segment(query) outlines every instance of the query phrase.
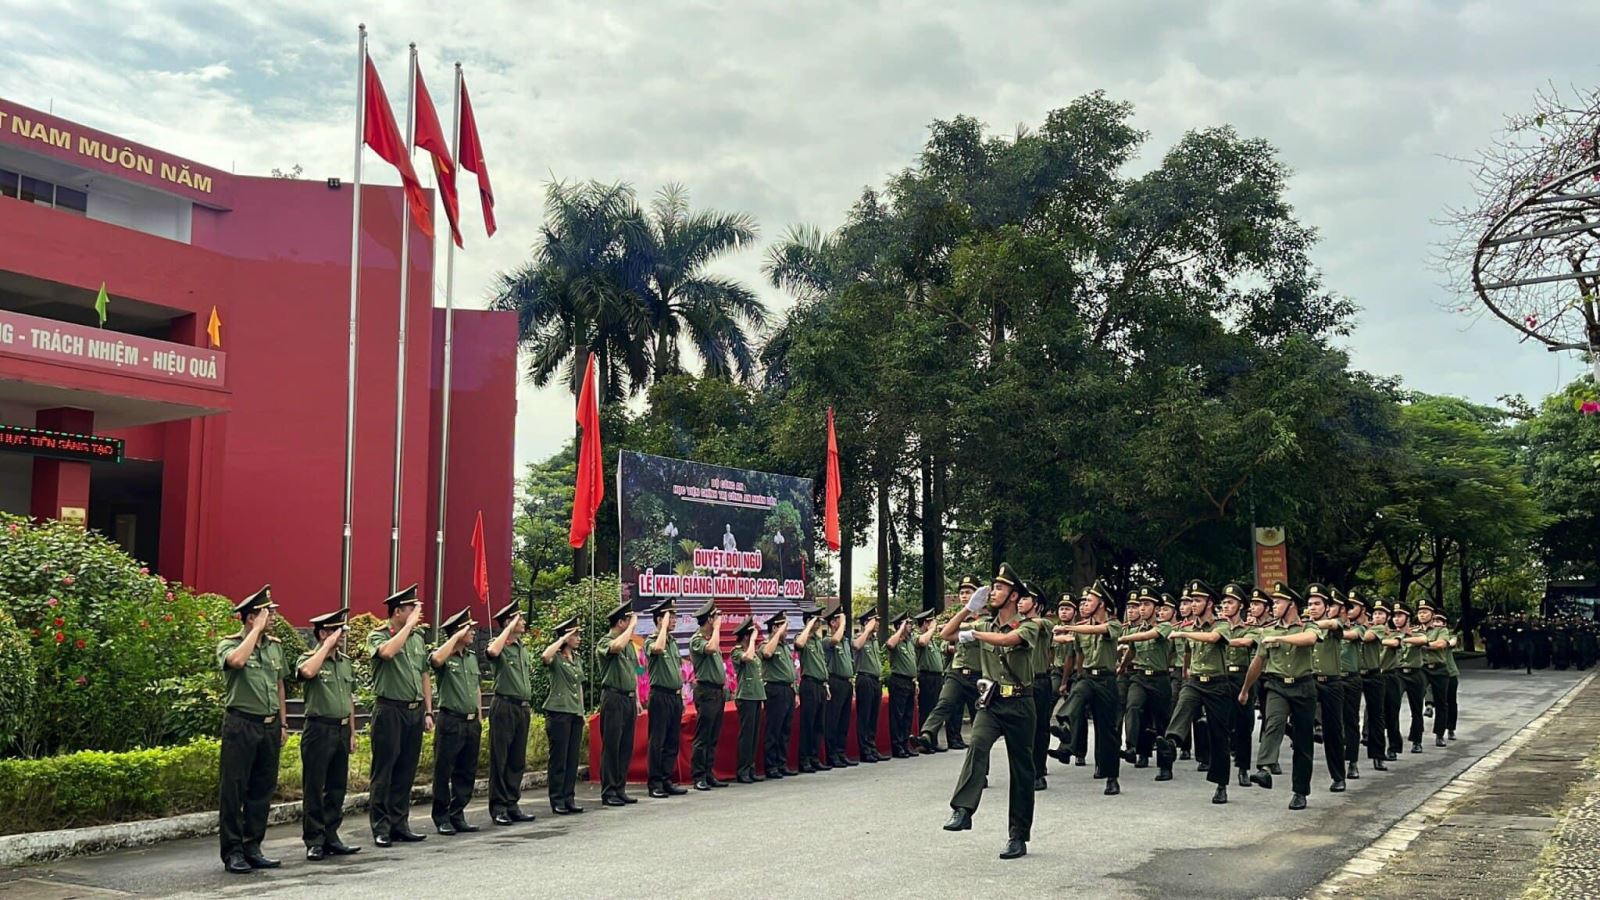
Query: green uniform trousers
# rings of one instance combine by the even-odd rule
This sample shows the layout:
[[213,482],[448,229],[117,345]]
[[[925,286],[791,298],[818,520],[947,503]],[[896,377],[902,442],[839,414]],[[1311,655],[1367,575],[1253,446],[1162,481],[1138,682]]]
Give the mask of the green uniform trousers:
[[1115,675],[1108,673],[1100,675],[1086,674],[1083,679],[1086,686],[1085,704],[1094,724],[1095,734],[1094,754],[1096,767],[1101,776],[1107,778],[1118,778],[1120,770],[1120,733],[1117,727],[1119,704],[1117,680]]
[[309,848],[341,843],[338,831],[343,819],[343,806],[347,789],[349,750],[351,734],[348,724],[340,724],[340,720],[307,717],[300,743],[302,770],[303,808],[302,828],[304,844]]
[[491,701],[489,738],[490,746],[489,793],[489,811],[492,816],[520,809],[521,785],[526,767],[526,746],[531,717],[529,701],[497,696]]
[[271,800],[276,785],[281,747],[278,717],[235,714],[230,711],[224,718],[221,738],[219,796],[219,826],[221,857],[225,863],[233,853],[260,854]]
[[1292,757],[1291,779],[1294,792],[1304,795],[1310,793],[1310,782],[1313,765],[1313,735],[1318,693],[1310,677],[1298,678],[1291,684],[1275,676],[1265,676],[1266,719],[1257,751],[1258,763],[1277,759],[1280,743],[1287,729],[1291,741]]
[[1057,706],[1056,717],[1065,722],[1070,738],[1070,754],[1080,760],[1087,756],[1088,706],[1090,690],[1087,676],[1082,673],[1075,675],[1068,689],[1067,697]]
[[[1237,704],[1237,690],[1226,676],[1213,676],[1191,676],[1183,684],[1172,716],[1165,732],[1168,739],[1179,742],[1192,731],[1196,734],[1207,733],[1204,750],[1210,755],[1201,759],[1208,762],[1207,781],[1224,786],[1229,782],[1229,756],[1232,718]],[[1173,760],[1158,756],[1158,762],[1164,767],[1170,767]],[[1204,712],[1203,722],[1196,719]]]
[[1451,678],[1442,663],[1424,667],[1424,674],[1429,684],[1434,700],[1435,711],[1433,733],[1437,736],[1443,736],[1447,731],[1452,729],[1455,717],[1455,695],[1451,688]]
[[1410,719],[1408,739],[1413,744],[1420,742],[1424,731],[1423,698],[1426,683],[1421,668],[1413,668],[1408,671],[1400,671],[1401,687],[1410,710]]
[[1127,752],[1135,753],[1140,757],[1147,757],[1152,753],[1154,739],[1166,733],[1172,707],[1173,694],[1171,681],[1165,671],[1149,674],[1139,671],[1133,674],[1127,690],[1127,708],[1124,714],[1124,746]]
[[1010,698],[996,697],[987,708],[979,710],[954,796],[951,801],[952,808],[975,812],[981,800],[990,765],[990,753],[995,742],[1004,737],[1009,771],[1009,836],[1030,841],[1035,799],[1032,743],[1034,738],[1036,714],[1033,697],[1024,695]]
[[929,713],[925,715],[919,729],[921,734],[931,740],[936,740],[940,729],[944,730],[948,745],[959,745],[961,741],[961,721],[964,709],[977,696],[976,675],[972,671],[952,668],[943,675],[937,700]]

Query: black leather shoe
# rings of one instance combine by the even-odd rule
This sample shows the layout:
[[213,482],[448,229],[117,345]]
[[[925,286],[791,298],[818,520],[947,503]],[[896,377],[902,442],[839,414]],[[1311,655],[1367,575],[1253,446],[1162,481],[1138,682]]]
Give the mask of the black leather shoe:
[[712,790],[711,784],[703,780],[699,780],[694,783],[693,788],[695,791],[708,792]]
[[1247,788],[1251,786],[1251,781],[1248,769],[1241,768],[1237,770],[1238,772],[1237,782],[1239,786]]
[[808,761],[799,766],[798,772],[802,774],[813,774],[818,771],[817,767]]
[[563,803],[552,802],[550,805],[552,813],[556,815],[567,815],[568,811],[566,805]]
[[1371,762],[1372,769],[1376,771],[1389,771],[1383,759],[1376,759]]
[[426,840],[426,836],[412,831],[408,828],[404,830],[391,833],[391,835],[394,840],[401,842],[414,843]]
[[1112,796],[1120,794],[1120,788],[1118,779],[1113,777],[1108,779],[1103,793],[1108,796]]
[[1269,769],[1259,769],[1248,776],[1248,781],[1265,789],[1271,789],[1273,785],[1272,775]]
[[579,806],[571,800],[568,800],[565,805],[565,810],[567,814],[580,814],[585,811],[584,807]]
[[751,784],[755,783],[754,778],[748,773],[739,773],[736,778],[736,782],[743,784]]
[[729,783],[723,781],[712,775],[707,778],[707,783],[713,788],[723,788],[729,786]]
[[1138,756],[1134,761],[1134,767],[1138,769],[1143,769],[1148,768],[1150,764],[1150,760],[1148,756]]
[[831,771],[835,766],[829,761],[825,761],[821,759],[817,759],[813,761],[814,768],[818,771]]
[[931,736],[925,733],[919,733],[913,739],[918,746],[925,752],[930,753],[937,752],[937,742],[935,736]]
[[1099,766],[1096,764],[1093,774],[1093,778],[1098,779],[1102,779],[1106,777]]
[[1211,802],[1214,804],[1224,804],[1228,803],[1227,789],[1227,785],[1218,785]]
[[1448,741],[1456,741],[1456,734],[1454,730],[1450,730],[1448,733]]
[[[505,827],[513,824],[513,820],[508,814],[501,812],[492,816],[491,821],[497,826]],[[622,805],[619,800],[618,805]],[[608,798],[608,805],[610,801]]]
[[954,809],[950,818],[942,827],[945,831],[959,831],[970,830],[972,826],[972,815],[970,811],[962,808]]
[[1015,838],[1010,838],[1007,843],[999,855],[1000,859],[1015,859],[1026,855],[1027,851],[1025,841]]
[[1196,770],[1200,772],[1205,772],[1209,771],[1209,761],[1202,760],[1196,765]]
[[1125,749],[1118,754],[1125,762],[1134,763],[1137,758],[1137,752],[1132,749]]
[[866,764],[874,764],[880,761],[880,757],[873,755],[863,755],[859,761]]
[[341,856],[352,855],[359,852],[361,848],[357,846],[349,846],[339,841],[335,841],[325,844],[324,849],[328,855]]
[[[785,777],[797,777],[800,773],[800,772],[792,768],[786,766],[780,770],[782,775]],[[669,785],[669,793],[671,789]]]
[[620,797],[624,804],[628,805],[637,804],[638,799],[623,792]]
[[648,795],[653,798],[660,799],[666,799],[669,795],[662,787],[651,787],[648,791]]
[[325,848],[321,846],[312,846],[307,848],[305,856],[306,860],[312,862],[324,860],[326,853]]
[[1336,793],[1345,792],[1347,788],[1346,781],[1341,779],[1332,782],[1329,789],[1330,793]]
[[964,750],[968,748],[966,744],[963,740],[957,739],[949,741],[948,749],[953,750]]
[[1082,756],[1077,756],[1074,761],[1074,765],[1081,767],[1086,765],[1086,759]]
[[240,853],[234,853],[229,856],[225,863],[225,867],[226,871],[232,874],[247,874],[252,873],[253,869]]
[[1154,780],[1163,782],[1173,780],[1173,774],[1171,768],[1160,768],[1157,775]]
[[[621,807],[627,804],[619,798],[613,796],[609,796],[602,799],[603,805],[611,807]],[[509,824],[509,820],[507,820],[507,824]]]
[[1187,748],[1183,748],[1180,752],[1179,761],[1188,761],[1192,759],[1189,751]]
[[1443,736],[1436,736],[1436,740],[1435,747],[1446,747],[1446,742]]
[[1306,799],[1305,795],[1296,793],[1292,797],[1288,807],[1291,810],[1304,810],[1306,807]]
[[392,846],[393,840],[389,835],[374,835],[374,845],[381,848],[388,848]]
[[855,767],[859,765],[860,761],[856,759],[852,759],[848,757],[844,757],[844,765],[847,767]]
[[1034,780],[1034,790],[1037,792],[1047,790],[1048,786],[1047,781],[1044,777],[1039,777]]
[[[474,833],[480,830],[479,826],[472,825],[467,822],[464,817],[458,817],[451,819],[451,824],[457,833]],[[528,820],[533,818],[529,815]],[[512,817],[515,819],[515,812]]]
[[1272,775],[1280,776],[1283,774],[1280,764],[1274,763],[1267,766],[1268,770]]
[[1065,748],[1059,747],[1048,752],[1048,755],[1064,765],[1068,765],[1072,763],[1072,758],[1069,751]]
[[1423,752],[1420,740],[1412,743],[1412,746],[1410,752],[1414,754],[1419,754]]
[[279,860],[266,857],[258,853],[254,854],[245,853],[243,856],[244,861],[253,869],[273,869],[278,868],[282,865]]
[[453,835],[457,832],[453,825],[447,822],[442,823],[434,822],[437,833],[447,836]]
[[1358,765],[1353,762],[1348,764],[1346,775],[1347,779],[1360,780],[1360,775]]
[[1385,760],[1390,761],[1396,761],[1398,758],[1398,751],[1391,750],[1386,752]]

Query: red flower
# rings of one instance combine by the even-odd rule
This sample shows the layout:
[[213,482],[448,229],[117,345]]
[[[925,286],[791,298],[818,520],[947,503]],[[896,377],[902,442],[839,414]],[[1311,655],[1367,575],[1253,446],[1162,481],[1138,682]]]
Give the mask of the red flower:
[[65,638],[64,633],[57,631],[54,636],[54,639],[58,644],[64,642]]
[[75,681],[79,686],[83,686],[87,684],[87,677],[80,675]]
[[62,580],[63,584],[70,586],[75,583],[75,577],[70,574],[63,576]]
[[32,636],[36,637],[40,636],[40,630],[37,628],[31,628],[30,631]]
[[80,638],[75,641],[75,647],[78,649],[84,649],[86,646],[86,641]]
[[56,617],[53,622],[53,626],[60,627],[64,625],[64,619],[60,617]]
[[141,620],[140,625],[141,629],[149,629],[149,624],[147,620]]
[[170,614],[164,614],[161,619],[165,622],[170,622],[173,620],[173,616]]

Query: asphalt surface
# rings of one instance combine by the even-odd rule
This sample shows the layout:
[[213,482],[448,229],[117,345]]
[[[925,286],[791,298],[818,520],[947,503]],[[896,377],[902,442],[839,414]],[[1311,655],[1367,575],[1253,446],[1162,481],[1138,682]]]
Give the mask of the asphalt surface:
[[[971,831],[952,835],[941,830],[962,758],[954,752],[661,800],[647,798],[620,811],[601,807],[591,786],[580,789],[581,816],[554,817],[539,793],[523,804],[539,821],[502,829],[488,824],[481,802],[469,812],[483,832],[378,851],[359,822],[347,823],[345,838],[368,845],[358,856],[312,864],[304,862],[298,824],[270,830],[265,851],[284,860],[283,869],[232,877],[221,870],[214,837],[0,872],[0,897],[98,897],[112,890],[155,896],[304,896],[334,892],[343,897],[451,896],[464,897],[954,897],[969,898],[980,893],[1120,897],[1291,897],[1303,894],[1446,782],[1533,719],[1580,679],[1578,672],[1503,673],[1469,668],[1463,675],[1459,740],[1440,750],[1427,740],[1422,755],[1404,754],[1388,773],[1367,772],[1342,795],[1326,793],[1328,779],[1319,751],[1308,811],[1288,811],[1287,773],[1273,790],[1232,787],[1228,806],[1211,805],[1211,787],[1190,763],[1179,763],[1173,782],[1153,783],[1154,769],[1123,768],[1121,797],[1104,797],[1089,768],[1051,766],[1049,790],[1039,795],[1028,857],[1010,862],[996,858],[1005,840],[1006,768],[998,745],[987,794]],[[413,827],[429,824],[427,807],[415,807]]]

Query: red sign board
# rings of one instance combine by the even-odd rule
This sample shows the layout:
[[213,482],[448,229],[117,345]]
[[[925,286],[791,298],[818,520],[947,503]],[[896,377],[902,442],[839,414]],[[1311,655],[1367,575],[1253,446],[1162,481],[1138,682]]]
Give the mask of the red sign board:
[[65,433],[26,427],[0,424],[0,451],[13,451],[54,458],[90,462],[94,461],[123,462],[124,442],[120,439],[84,434]]
[[220,389],[225,386],[225,354],[220,351],[150,339],[117,332],[0,310],[0,355],[4,355],[185,385]]
[[1288,583],[1289,578],[1287,549],[1284,530],[1280,527],[1254,527],[1254,552],[1256,584],[1267,590],[1275,582]]

